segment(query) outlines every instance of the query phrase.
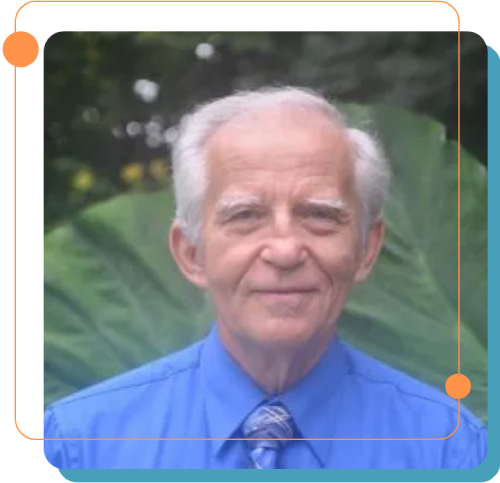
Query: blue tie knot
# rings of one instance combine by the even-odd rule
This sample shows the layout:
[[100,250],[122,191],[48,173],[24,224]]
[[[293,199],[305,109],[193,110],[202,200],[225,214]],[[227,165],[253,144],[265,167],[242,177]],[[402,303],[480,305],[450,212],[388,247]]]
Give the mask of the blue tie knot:
[[291,439],[295,437],[295,430],[292,417],[286,408],[280,403],[260,405],[248,416],[243,425],[243,433],[245,438],[250,438],[247,442],[250,449],[250,456],[254,469],[275,469],[277,465],[278,452],[289,442],[282,439]]

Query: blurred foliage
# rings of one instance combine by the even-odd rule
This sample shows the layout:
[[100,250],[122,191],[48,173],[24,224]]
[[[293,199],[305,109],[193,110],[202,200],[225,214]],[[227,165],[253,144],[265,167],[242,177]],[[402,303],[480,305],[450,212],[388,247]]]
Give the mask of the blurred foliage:
[[[50,229],[88,205],[123,192],[163,188],[168,182],[169,145],[175,137],[175,127],[183,113],[200,101],[227,94],[236,89],[253,88],[264,85],[289,84],[316,88],[335,99],[346,102],[378,103],[403,107],[434,117],[444,124],[451,139],[457,139],[458,75],[457,34],[452,32],[434,33],[403,32],[313,33],[279,32],[170,33],[152,32],[125,33],[115,32],[61,32],[51,37],[45,47],[45,227]],[[487,49],[481,38],[472,33],[461,32],[461,143],[486,165],[487,143]]]

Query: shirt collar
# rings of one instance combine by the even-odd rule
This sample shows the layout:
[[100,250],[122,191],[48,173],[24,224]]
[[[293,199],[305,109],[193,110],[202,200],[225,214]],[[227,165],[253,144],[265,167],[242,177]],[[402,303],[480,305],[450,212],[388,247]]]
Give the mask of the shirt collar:
[[276,399],[284,403],[291,413],[302,437],[309,440],[308,443],[322,466],[326,464],[329,454],[332,441],[314,440],[318,439],[333,438],[333,426],[338,410],[335,400],[339,395],[344,378],[348,371],[347,359],[341,343],[336,334],[319,361],[309,373]]
[[[200,368],[206,396],[206,407],[211,438],[225,438],[242,437],[233,435],[251,411],[266,399],[266,394],[243,370],[226,350],[219,337],[216,325],[206,339],[200,361]],[[224,440],[212,440],[215,452],[220,451],[225,442]]]
[[[219,337],[217,327],[214,327],[207,338],[201,357],[202,378],[205,384],[206,406],[210,434],[212,438],[237,438],[242,436],[234,434],[251,411],[269,397],[243,370],[226,350]],[[337,394],[343,377],[347,372],[347,363],[342,346],[336,335],[318,363],[307,375],[282,394],[274,397],[272,401],[281,401],[288,408],[303,438],[331,438],[336,409],[334,399]],[[321,465],[324,466],[329,454],[331,441],[307,441]],[[225,442],[224,440],[212,440],[215,453],[221,450]]]

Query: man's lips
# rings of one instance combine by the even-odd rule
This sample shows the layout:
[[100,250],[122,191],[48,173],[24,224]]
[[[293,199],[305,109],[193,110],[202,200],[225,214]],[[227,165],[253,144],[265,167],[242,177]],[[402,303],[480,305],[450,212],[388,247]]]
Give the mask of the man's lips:
[[253,291],[257,293],[268,294],[291,294],[310,293],[316,291],[316,288],[293,287],[288,288],[275,288],[257,289]]
[[312,289],[294,288],[289,289],[278,289],[260,290],[254,291],[255,295],[263,300],[296,303],[307,298],[316,292],[316,290]]
[[266,306],[279,307],[288,307],[297,310],[311,299],[314,295],[315,290],[298,288],[291,289],[283,289],[261,290],[255,292],[254,294],[259,302]]

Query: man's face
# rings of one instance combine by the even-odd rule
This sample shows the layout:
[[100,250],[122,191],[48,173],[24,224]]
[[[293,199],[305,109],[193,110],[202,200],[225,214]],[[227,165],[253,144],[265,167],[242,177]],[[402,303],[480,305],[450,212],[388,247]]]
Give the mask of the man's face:
[[322,115],[298,108],[282,107],[241,115],[219,129],[210,140],[207,147],[207,164],[208,183],[204,207],[204,218],[200,244],[197,255],[203,272],[197,284],[209,290],[217,312],[222,338],[277,348],[298,346],[334,334],[337,319],[352,285],[364,276],[360,269],[364,255],[360,240],[360,213],[354,186],[354,172],[344,132]]

